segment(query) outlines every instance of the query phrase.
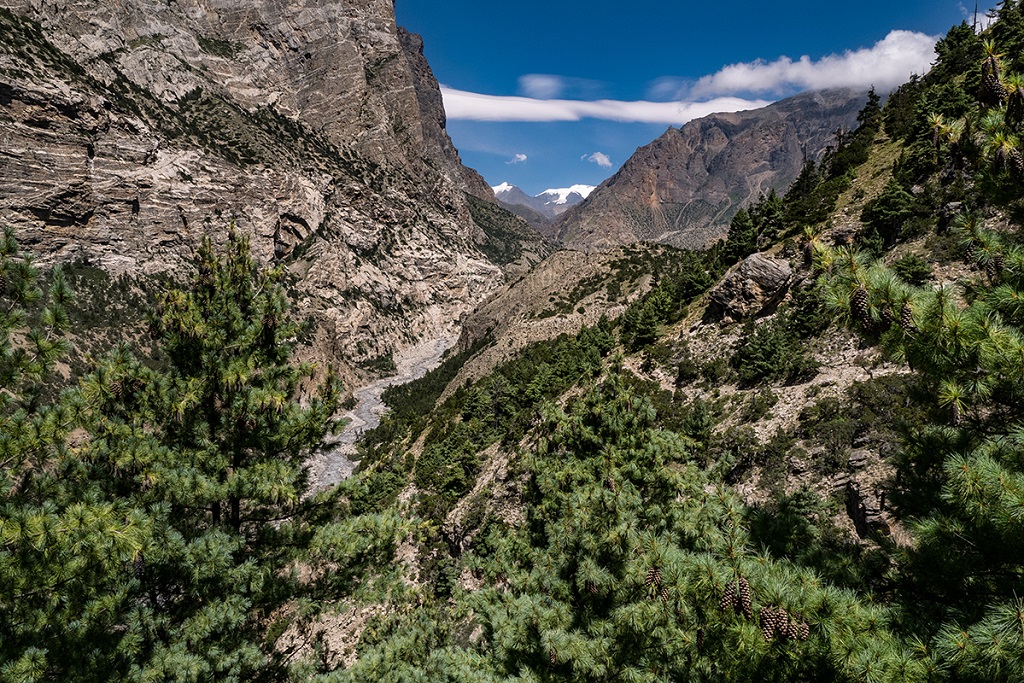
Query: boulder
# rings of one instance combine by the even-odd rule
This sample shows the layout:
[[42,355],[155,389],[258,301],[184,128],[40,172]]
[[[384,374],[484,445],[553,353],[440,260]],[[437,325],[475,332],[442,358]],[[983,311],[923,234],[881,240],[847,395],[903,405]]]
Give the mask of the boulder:
[[712,318],[729,322],[736,321],[770,312],[785,296],[793,277],[793,273],[788,261],[772,257],[762,253],[758,253],[750,256],[737,268],[724,278],[722,282],[711,291],[708,312]]

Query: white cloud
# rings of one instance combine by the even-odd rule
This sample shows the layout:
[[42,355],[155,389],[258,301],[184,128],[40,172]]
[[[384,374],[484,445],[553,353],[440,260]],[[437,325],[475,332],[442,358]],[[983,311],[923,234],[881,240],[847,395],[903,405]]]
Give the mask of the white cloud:
[[665,102],[605,100],[591,101],[553,99],[545,100],[523,97],[486,95],[441,87],[448,119],[501,122],[540,122],[577,121],[587,118],[617,121],[681,125],[693,119],[719,112],[729,112],[759,108],[769,105],[769,101],[728,97],[718,98],[703,102]]
[[528,158],[526,154],[518,153],[510,160],[506,163],[510,165],[522,163],[526,162]]
[[835,87],[848,87],[865,89],[874,85],[879,91],[887,91],[907,81],[912,74],[926,74],[935,56],[934,49],[936,37],[910,31],[894,30],[872,47],[826,56],[814,62],[806,55],[795,61],[786,56],[771,62],[760,60],[726,66],[717,73],[699,79],[689,91],[688,96],[694,98],[713,97],[739,93],[780,94],[795,90],[811,90]]
[[934,58],[935,37],[916,32],[896,30],[871,47],[827,56],[815,61],[805,56],[796,61],[784,56],[772,62],[762,60],[731,65],[696,81],[668,77],[652,82],[647,97],[657,100],[671,99],[675,101],[623,101],[604,99],[554,99],[596,83],[550,75],[532,74],[520,78],[520,91],[526,96],[494,96],[441,87],[448,119],[501,122],[537,122],[576,121],[587,118],[623,122],[681,125],[705,115],[761,108],[772,102],[761,97],[777,98],[801,91],[840,87],[866,89],[873,86],[883,93],[908,80],[912,74],[926,74]]
[[519,78],[519,89],[522,94],[530,98],[546,100],[555,98],[563,94],[565,87],[565,80],[557,76],[542,74],[528,74]]
[[990,27],[994,20],[996,8],[992,8],[987,10],[978,9],[976,17],[974,9],[970,9],[961,3],[959,7],[965,21],[972,25],[977,21],[976,30],[983,31]]
[[596,164],[600,167],[605,168],[612,168],[612,162],[607,154],[600,152],[596,152],[590,155],[583,155],[580,159]]

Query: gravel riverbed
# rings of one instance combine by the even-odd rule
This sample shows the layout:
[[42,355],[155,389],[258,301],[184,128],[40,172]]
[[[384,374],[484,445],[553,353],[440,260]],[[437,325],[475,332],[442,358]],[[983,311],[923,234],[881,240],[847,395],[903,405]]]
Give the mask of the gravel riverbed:
[[424,341],[396,357],[397,375],[381,379],[354,392],[357,403],[356,407],[342,416],[349,421],[340,433],[328,439],[331,446],[307,461],[309,469],[310,492],[314,493],[331,487],[350,476],[358,464],[356,457],[356,442],[361,434],[378,426],[386,408],[381,397],[386,388],[418,379],[439,365],[446,351],[452,347],[457,340],[451,337]]

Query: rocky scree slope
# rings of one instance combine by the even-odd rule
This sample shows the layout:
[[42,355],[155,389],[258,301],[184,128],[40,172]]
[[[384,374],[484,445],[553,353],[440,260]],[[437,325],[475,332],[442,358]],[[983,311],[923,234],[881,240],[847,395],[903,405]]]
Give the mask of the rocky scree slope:
[[604,182],[584,202],[566,212],[554,226],[553,238],[572,248],[597,249],[640,241],[655,241],[685,248],[701,248],[724,236],[735,212],[769,190],[784,191],[796,179],[806,159],[818,159],[835,140],[836,131],[856,128],[856,115],[866,102],[866,94],[848,90],[832,90],[798,95],[757,110],[711,115],[668,130],[652,143],[637,150],[616,174]]
[[181,269],[205,235],[221,242],[230,224],[253,235],[253,246],[262,260],[283,259],[295,275],[299,314],[312,318],[313,355],[350,363],[383,356],[424,336],[442,336],[505,278],[501,266],[525,258],[539,260],[547,251],[523,253],[542,243],[524,224],[502,230],[499,259],[485,255],[491,236],[472,217],[468,199],[494,202],[481,176],[463,166],[447,134],[438,85],[422,53],[422,40],[397,28],[390,0],[314,2],[186,0],[171,4],[131,0],[60,3],[5,0],[0,7],[0,216],[44,263],[88,262],[118,276],[140,279]]

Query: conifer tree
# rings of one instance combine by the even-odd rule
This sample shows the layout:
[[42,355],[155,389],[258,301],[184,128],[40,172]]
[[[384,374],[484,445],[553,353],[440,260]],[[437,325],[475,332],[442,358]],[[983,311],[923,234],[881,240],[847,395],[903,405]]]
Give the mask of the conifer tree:
[[65,396],[52,405],[42,405],[44,384],[55,380],[48,374],[67,347],[63,334],[69,322],[65,311],[72,299],[61,271],[52,271],[50,292],[45,297],[39,286],[41,276],[28,257],[20,252],[12,231],[7,228],[0,239],[0,681],[105,680],[116,648],[119,610],[123,597],[116,586],[145,542],[153,525],[146,515],[122,501],[106,500],[82,480],[71,436],[85,407],[75,396]]
[[[472,652],[449,646],[442,656],[454,672],[456,663],[477,670],[480,679],[561,680],[858,680],[860,665],[876,667],[880,680],[897,680],[893,641],[885,630],[882,611],[860,604],[853,595],[827,586],[810,573],[751,552],[743,521],[743,507],[734,495],[689,463],[686,439],[654,428],[651,404],[628,391],[623,377],[614,372],[565,412],[548,409],[535,452],[528,456],[527,528],[520,532],[497,530],[487,544],[492,550],[474,566],[481,575],[501,583],[466,597],[484,630],[482,643]],[[383,672],[386,680],[405,680],[402,672],[425,667],[423,651],[399,663],[386,647],[369,651],[366,666],[389,659],[398,670]],[[907,670],[920,670],[922,663],[911,657],[902,662]],[[440,680],[467,680],[454,675]]]
[[281,268],[263,268],[253,260],[246,238],[232,231],[223,257],[216,254],[209,239],[200,248],[192,288],[171,290],[160,297],[151,325],[162,354],[154,368],[139,361],[122,345],[82,384],[81,395],[91,408],[88,423],[93,436],[83,451],[89,473],[111,499],[128,499],[155,520],[153,535],[137,557],[124,588],[135,602],[127,614],[128,632],[120,650],[129,677],[168,680],[243,680],[284,675],[275,660],[280,653],[261,636],[276,610],[296,595],[295,577],[289,566],[312,542],[304,465],[331,427],[338,394],[335,379],[329,377],[300,403],[299,384],[314,377],[312,365],[290,365],[291,348],[300,328],[288,318]]

